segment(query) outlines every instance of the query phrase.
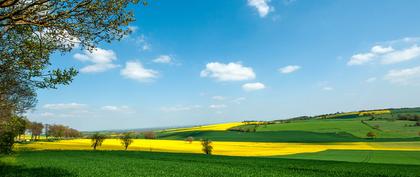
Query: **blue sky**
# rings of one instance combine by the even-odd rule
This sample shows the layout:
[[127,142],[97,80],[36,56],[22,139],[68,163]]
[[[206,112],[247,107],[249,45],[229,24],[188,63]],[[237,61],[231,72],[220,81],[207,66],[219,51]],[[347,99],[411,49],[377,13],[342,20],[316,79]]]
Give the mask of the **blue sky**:
[[55,90],[38,90],[38,106],[28,115],[30,120],[48,123],[60,123],[82,130],[120,129],[171,126],[191,125],[248,120],[272,120],[304,115],[312,115],[342,111],[395,107],[409,107],[420,106],[420,26],[419,1],[399,1],[375,0],[371,1],[247,0],[177,1],[161,0],[151,1],[148,7],[133,6],[137,21],[129,25],[134,32],[122,40],[107,44],[101,44],[93,54],[76,48],[70,53],[63,55],[57,54],[52,56],[52,67],[76,67],[81,71],[70,86],[62,86]]

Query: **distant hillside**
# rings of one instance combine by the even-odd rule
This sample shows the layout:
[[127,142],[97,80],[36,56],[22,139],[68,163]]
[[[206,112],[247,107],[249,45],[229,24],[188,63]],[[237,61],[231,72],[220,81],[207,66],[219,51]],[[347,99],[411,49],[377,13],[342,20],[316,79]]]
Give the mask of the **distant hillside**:
[[420,107],[417,107],[413,108],[397,108],[381,109],[367,110],[363,110],[351,112],[339,112],[328,114],[319,115],[313,116],[303,116],[291,118],[283,120],[273,120],[276,121],[283,121],[287,120],[291,121],[296,120],[300,120],[321,119],[340,119],[357,118],[369,116],[383,115],[387,115],[388,114],[392,116],[397,116],[401,114],[420,114]]

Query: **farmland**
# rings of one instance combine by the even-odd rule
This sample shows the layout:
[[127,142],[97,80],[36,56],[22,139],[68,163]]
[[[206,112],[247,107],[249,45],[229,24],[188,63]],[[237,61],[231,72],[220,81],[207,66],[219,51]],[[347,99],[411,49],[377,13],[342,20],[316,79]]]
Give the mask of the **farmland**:
[[212,156],[188,154],[164,153],[140,152],[108,151],[39,151],[35,152],[22,152],[16,155],[5,158],[0,158],[0,169],[2,172],[0,176],[23,176],[160,176],[251,176],[290,176],[296,177],[311,176],[330,177],[353,176],[379,176],[383,177],[394,176],[418,176],[418,166],[408,165],[398,165],[374,164],[343,162],[300,160],[268,158],[236,157],[216,156]]
[[[122,172],[126,176],[282,176],[416,176],[420,163],[420,139],[419,135],[420,127],[414,125],[415,121],[396,118],[398,114],[392,116],[390,111],[370,111],[368,116],[364,113],[357,112],[357,116],[352,118],[336,118],[320,119],[316,117],[309,119],[293,119],[268,123],[252,121],[227,123],[168,129],[153,131],[157,135],[152,139],[144,139],[146,136],[137,136],[125,152],[119,139],[120,133],[107,132],[108,137],[96,151],[92,151],[91,141],[88,137],[94,132],[87,132],[86,138],[47,141],[44,136],[40,141],[17,143],[14,148],[17,154],[10,156],[0,157],[1,167],[6,177],[16,173],[22,176],[53,174],[57,176],[121,176]],[[200,139],[212,139],[213,156],[203,155]],[[374,132],[377,137],[371,138],[366,136],[366,132]],[[417,111],[404,110],[402,114],[417,114]],[[355,115],[356,113],[340,113],[340,115]],[[191,142],[185,140],[192,137]]]

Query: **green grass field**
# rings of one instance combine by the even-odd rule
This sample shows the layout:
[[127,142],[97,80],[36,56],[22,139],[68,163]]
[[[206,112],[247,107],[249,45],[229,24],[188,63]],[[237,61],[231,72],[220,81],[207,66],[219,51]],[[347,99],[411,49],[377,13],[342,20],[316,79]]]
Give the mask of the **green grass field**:
[[296,154],[284,156],[276,156],[280,158],[307,159],[318,160],[339,161],[355,162],[374,163],[400,164],[409,164],[420,165],[420,151],[379,151],[347,150],[329,150],[315,153],[306,153]]
[[349,142],[368,141],[372,141],[371,139],[367,139],[359,138],[347,133],[342,132],[338,133],[321,133],[305,131],[275,131],[253,132],[222,131],[191,131],[189,132],[182,132],[163,134],[159,136],[160,139],[164,139],[183,140],[190,136],[194,137],[195,139],[199,139],[208,138],[215,141],[228,141],[251,142]]
[[0,176],[79,176],[155,176],[159,177],[164,176],[216,176],[220,177],[243,176],[288,176],[292,177],[315,176],[323,177],[360,176],[380,177],[403,176],[412,177],[420,175],[418,172],[420,166],[412,165],[397,165],[342,162],[287,159],[275,158],[225,157],[227,156],[213,156],[189,154],[158,153],[144,152],[104,151],[29,151],[27,152],[21,152],[12,156],[0,157]]

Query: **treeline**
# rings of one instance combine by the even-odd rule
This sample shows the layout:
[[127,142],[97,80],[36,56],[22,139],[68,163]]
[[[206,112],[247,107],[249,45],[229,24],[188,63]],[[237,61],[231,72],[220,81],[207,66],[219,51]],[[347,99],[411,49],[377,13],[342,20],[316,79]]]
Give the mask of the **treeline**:
[[0,133],[1,131],[0,142],[0,153],[9,153],[12,151],[14,143],[17,141],[27,141],[25,136],[27,133],[31,135],[30,141],[36,141],[41,139],[41,135],[45,135],[47,141],[50,137],[54,137],[55,139],[66,138],[73,138],[80,137],[81,133],[75,129],[62,125],[51,125],[45,124],[38,122],[33,122],[29,121],[26,117],[14,115],[9,121],[0,122],[1,126]]
[[46,128],[46,137],[48,140],[48,137],[61,138],[74,138],[81,137],[81,133],[77,130],[63,125],[48,125],[47,123]]

